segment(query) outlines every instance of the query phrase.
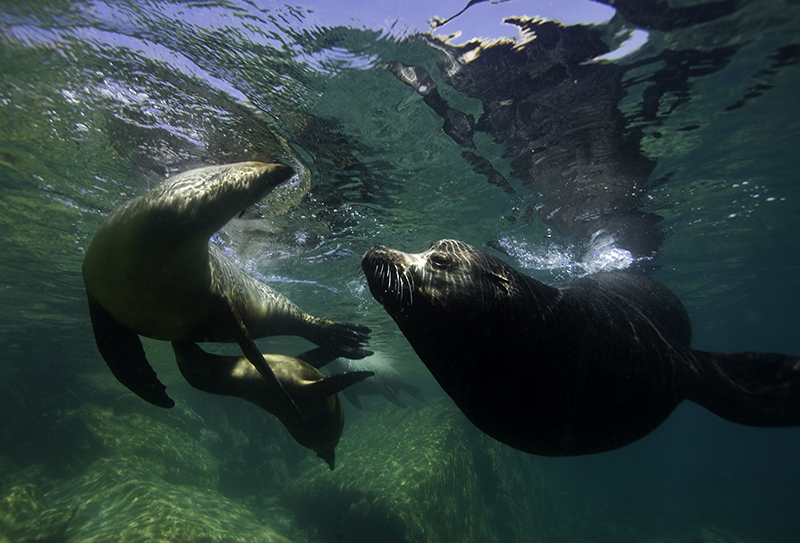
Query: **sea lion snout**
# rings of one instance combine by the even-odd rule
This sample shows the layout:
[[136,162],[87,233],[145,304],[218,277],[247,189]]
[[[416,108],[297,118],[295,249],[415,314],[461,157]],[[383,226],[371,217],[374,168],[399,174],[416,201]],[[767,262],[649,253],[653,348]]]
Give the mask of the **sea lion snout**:
[[402,310],[405,305],[413,305],[414,284],[413,269],[416,260],[413,255],[390,249],[379,245],[368,250],[362,258],[362,268],[366,276],[370,291],[375,299],[388,310]]
[[410,260],[409,255],[400,251],[388,248],[382,245],[375,245],[365,253],[362,259],[362,264],[368,262],[373,264],[382,263],[387,263],[397,265],[401,265]]

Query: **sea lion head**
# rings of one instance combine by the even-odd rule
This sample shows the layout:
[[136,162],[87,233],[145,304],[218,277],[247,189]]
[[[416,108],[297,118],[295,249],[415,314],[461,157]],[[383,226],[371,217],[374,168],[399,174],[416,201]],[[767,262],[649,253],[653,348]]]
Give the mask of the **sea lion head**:
[[470,307],[487,308],[501,303],[508,298],[517,280],[518,272],[500,260],[472,246],[457,240],[447,239],[435,242],[424,253],[410,254],[380,246],[372,247],[363,257],[362,266],[372,294],[391,316],[396,320],[434,308],[451,313]]
[[410,254],[380,246],[373,247],[362,257],[362,265],[371,293],[393,319],[416,353],[443,389],[480,429],[493,428],[495,420],[504,420],[509,409],[504,401],[497,401],[517,384],[506,372],[490,369],[507,365],[507,361],[527,356],[529,337],[542,332],[536,329],[542,322],[531,316],[541,304],[535,281],[521,274],[499,259],[463,242],[448,239],[434,242],[424,253]]

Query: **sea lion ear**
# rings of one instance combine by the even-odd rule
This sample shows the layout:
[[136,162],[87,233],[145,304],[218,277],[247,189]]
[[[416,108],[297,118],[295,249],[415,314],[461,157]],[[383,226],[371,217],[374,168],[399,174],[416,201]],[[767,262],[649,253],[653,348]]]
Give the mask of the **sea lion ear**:
[[490,280],[495,284],[495,286],[507,293],[509,292],[510,280],[503,275],[493,272],[486,274]]

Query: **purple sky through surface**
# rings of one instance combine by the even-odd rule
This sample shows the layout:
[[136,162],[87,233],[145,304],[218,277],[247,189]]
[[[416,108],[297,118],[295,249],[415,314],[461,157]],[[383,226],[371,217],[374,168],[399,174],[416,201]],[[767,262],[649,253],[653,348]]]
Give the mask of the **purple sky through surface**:
[[[436,1],[414,0],[397,2],[392,0],[304,0],[301,5],[313,11],[311,18],[319,25],[332,26],[341,25],[389,30],[394,24],[396,31],[389,31],[394,34],[412,31],[427,31],[429,27],[428,20],[433,16],[447,18],[457,13],[467,5],[468,0],[440,0]],[[462,42],[474,37],[493,38],[517,35],[517,27],[501,24],[504,18],[512,16],[539,16],[560,21],[566,24],[587,23],[600,23],[608,20],[615,14],[612,7],[589,0],[570,0],[560,1],[538,0],[518,1],[510,0],[498,3],[484,2],[472,6],[452,21],[436,30],[441,34],[463,33],[456,42]]]
[[[436,29],[433,33],[444,36],[459,34],[450,40],[453,44],[462,44],[473,38],[516,38],[519,33],[519,27],[503,23],[503,19],[514,16],[536,16],[559,21],[567,25],[580,24],[598,24],[610,20],[616,11],[611,7],[591,0],[488,0],[471,6],[457,17]],[[426,32],[430,30],[431,17],[448,18],[458,13],[467,5],[469,0],[440,0],[436,1],[416,0],[397,2],[390,0],[304,0],[301,5],[308,11],[305,22],[321,27],[344,26],[382,30],[383,34],[400,37],[416,32]],[[603,57],[611,59],[621,57],[641,46],[647,39],[647,31],[635,30],[630,38],[617,50]]]

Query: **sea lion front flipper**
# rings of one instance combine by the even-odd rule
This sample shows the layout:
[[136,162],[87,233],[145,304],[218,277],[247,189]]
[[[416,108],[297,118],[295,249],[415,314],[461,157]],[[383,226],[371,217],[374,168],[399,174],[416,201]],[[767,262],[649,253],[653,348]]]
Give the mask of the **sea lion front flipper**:
[[158,379],[155,372],[147,361],[140,339],[136,333],[125,327],[113,318],[100,303],[89,297],[89,304],[90,316],[98,350],[116,378],[129,389],[145,400],[160,407],[169,408],[174,407],[174,402],[165,392],[165,387]]
[[321,380],[305,384],[304,389],[310,393],[320,398],[331,396],[361,381],[374,375],[373,371],[356,371],[332,375]]
[[224,309],[233,321],[233,331],[237,342],[242,350],[245,357],[249,360],[264,379],[275,384],[289,404],[293,406],[301,418],[305,418],[302,412],[292,398],[285,389],[263,357],[257,346],[255,344],[243,322],[241,316],[233,302],[228,295],[223,295],[224,305]]

